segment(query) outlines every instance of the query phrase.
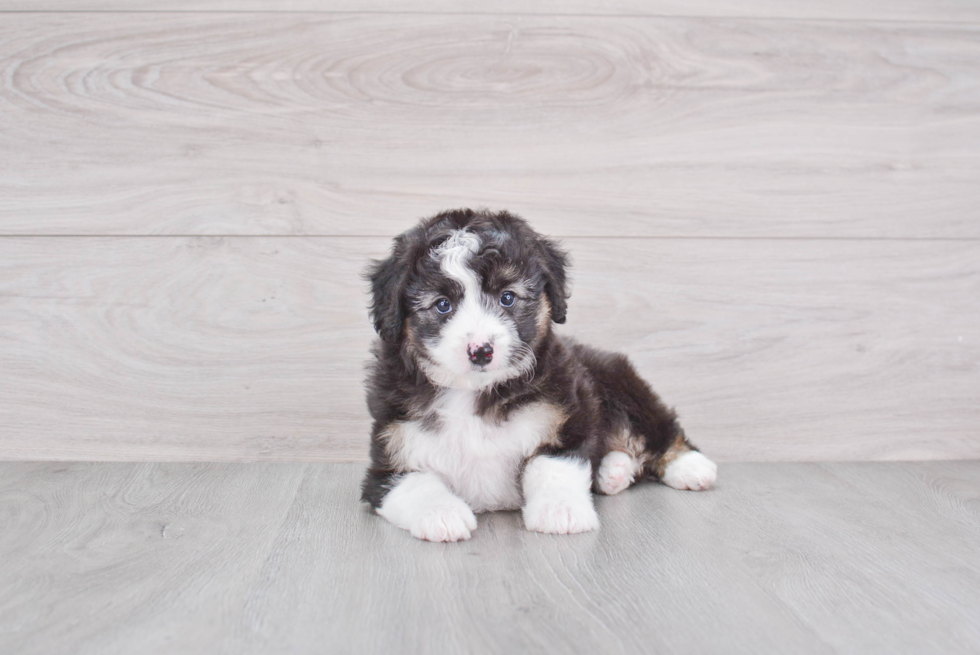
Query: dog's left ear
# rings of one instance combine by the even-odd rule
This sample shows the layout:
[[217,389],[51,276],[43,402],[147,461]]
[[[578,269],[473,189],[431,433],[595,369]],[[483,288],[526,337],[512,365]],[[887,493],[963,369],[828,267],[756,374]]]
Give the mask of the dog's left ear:
[[569,295],[566,274],[566,267],[568,263],[568,254],[554,242],[542,237],[538,242],[542,250],[545,272],[545,292],[552,309],[552,318],[555,323],[564,323],[566,319],[567,299]]
[[370,308],[370,314],[377,332],[384,341],[395,342],[400,337],[405,317],[403,298],[410,267],[405,238],[403,234],[395,240],[391,254],[387,259],[374,261],[365,273],[365,278],[370,281],[372,289],[372,300]]

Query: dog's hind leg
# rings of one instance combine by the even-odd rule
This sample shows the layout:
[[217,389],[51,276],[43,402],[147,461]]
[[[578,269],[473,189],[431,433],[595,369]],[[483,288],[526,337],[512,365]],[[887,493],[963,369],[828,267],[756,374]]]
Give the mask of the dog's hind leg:
[[[717,477],[717,465],[701,453],[687,439],[683,430],[677,422],[675,417],[669,429],[670,439],[665,449],[661,440],[647,440],[648,448],[644,456],[644,470],[646,474],[675,489],[686,490],[704,490],[713,486]],[[634,426],[638,430],[642,430],[644,426]],[[674,412],[669,412],[672,418]]]
[[[717,465],[698,451],[696,447],[688,441],[674,411],[665,405],[650,387],[635,371],[631,365],[619,366],[619,393],[614,397],[607,397],[607,406],[627,424],[623,431],[628,447],[620,449],[629,453],[633,462],[637,463],[636,477],[652,477],[675,489],[702,490],[710,488],[715,482],[717,475]],[[603,482],[600,476],[596,481],[601,492]],[[622,458],[617,456],[610,463],[621,462]],[[610,444],[614,448],[615,438]]]
[[607,495],[615,495],[629,487],[634,481],[637,474],[642,468],[637,459],[625,452],[618,450],[614,450],[609,452],[603,457],[596,476],[596,486],[598,491]]
[[635,462],[634,478],[651,477],[673,488],[698,490],[710,488],[716,479],[717,466],[697,450],[687,439],[674,411],[665,405],[646,381],[641,378],[627,358],[623,355],[606,353],[576,344],[576,352],[592,375],[601,398],[604,432],[603,458],[596,475],[595,486],[598,491],[609,494],[617,493],[629,486],[628,476],[618,476],[619,470],[625,467],[624,455]]
[[717,477],[717,465],[697,450],[693,448],[681,434],[671,448],[666,452],[651,461],[649,466],[652,473],[666,485],[676,489],[687,490],[702,490],[710,488],[714,484]]

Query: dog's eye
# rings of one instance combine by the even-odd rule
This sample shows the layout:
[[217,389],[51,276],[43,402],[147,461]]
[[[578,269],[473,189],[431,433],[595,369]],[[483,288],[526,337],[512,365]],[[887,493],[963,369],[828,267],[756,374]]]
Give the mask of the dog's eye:
[[501,294],[500,301],[501,305],[505,307],[509,307],[513,306],[516,298],[515,294],[511,291],[506,291]]
[[452,310],[452,304],[447,298],[441,298],[435,303],[435,307],[440,314],[446,314]]

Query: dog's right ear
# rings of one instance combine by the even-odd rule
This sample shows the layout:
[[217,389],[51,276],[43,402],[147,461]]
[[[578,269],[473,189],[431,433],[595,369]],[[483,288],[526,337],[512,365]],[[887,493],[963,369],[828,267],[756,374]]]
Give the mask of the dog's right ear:
[[399,236],[394,243],[391,254],[387,259],[374,261],[365,273],[365,278],[370,281],[372,289],[372,298],[370,313],[376,331],[384,341],[395,342],[400,337],[405,317],[403,298],[410,268],[404,238]]

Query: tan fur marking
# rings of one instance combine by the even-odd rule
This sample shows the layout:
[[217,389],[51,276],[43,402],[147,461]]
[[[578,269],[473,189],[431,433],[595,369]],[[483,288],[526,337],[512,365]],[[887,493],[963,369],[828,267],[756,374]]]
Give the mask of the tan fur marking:
[[539,340],[544,338],[548,331],[550,324],[552,313],[552,308],[549,301],[546,297],[542,297],[541,300],[536,318],[537,336]]
[[[516,293],[517,295],[526,297],[531,295],[533,290],[530,281],[525,279],[519,279],[506,287],[506,288]],[[512,279],[516,278],[516,273],[508,276]]]
[[405,468],[401,452],[404,446],[405,434],[404,423],[400,422],[394,422],[389,425],[380,433],[379,437],[385,444],[385,449],[392,463],[396,468],[404,470]]
[[408,341],[412,345],[417,345],[417,334],[415,330],[411,324],[409,320],[405,320],[403,324],[403,335]]
[[624,452],[631,456],[635,461],[637,471],[642,471],[647,463],[652,459],[653,455],[645,450],[645,442],[643,438],[632,434],[627,430],[623,430],[609,439],[607,451],[619,451]]
[[685,453],[690,451],[691,447],[687,442],[683,433],[680,433],[665,453],[659,457],[655,459],[650,469],[653,474],[658,478],[662,478],[667,466],[672,462]]
[[640,457],[644,451],[644,444],[643,439],[630,433],[628,430],[623,430],[609,438],[607,451],[619,451],[624,452],[635,458]]
[[520,275],[520,270],[515,266],[511,264],[502,266],[499,270],[497,274],[499,278],[508,279],[517,279]]
[[564,425],[568,418],[567,414],[559,405],[546,405],[551,411],[551,419],[549,428],[546,434],[542,436],[539,448],[542,446],[558,446],[560,429]]
[[412,325],[410,321],[406,320],[403,332],[404,337],[406,341],[405,348],[408,353],[412,355],[412,359],[416,361],[424,360],[424,351],[421,345],[416,327]]

